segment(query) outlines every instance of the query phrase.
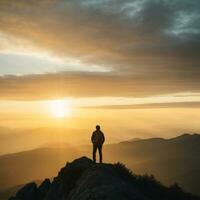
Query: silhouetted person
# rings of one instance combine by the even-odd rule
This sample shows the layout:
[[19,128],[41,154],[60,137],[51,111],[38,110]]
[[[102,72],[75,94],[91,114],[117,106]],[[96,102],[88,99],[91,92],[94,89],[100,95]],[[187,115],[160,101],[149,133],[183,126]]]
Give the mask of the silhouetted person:
[[100,126],[98,125],[97,124],[96,129],[93,133],[91,139],[91,140],[93,144],[93,161],[96,162],[96,152],[98,148],[99,156],[99,160],[101,164],[102,162],[102,147],[105,140],[104,134],[103,133],[100,129]]

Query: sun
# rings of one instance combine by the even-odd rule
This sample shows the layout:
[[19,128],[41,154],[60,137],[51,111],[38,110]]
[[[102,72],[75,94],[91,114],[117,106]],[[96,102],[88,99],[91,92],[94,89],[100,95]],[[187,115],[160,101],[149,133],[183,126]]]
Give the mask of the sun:
[[53,100],[55,101],[51,101],[50,104],[50,111],[52,116],[58,118],[64,118],[64,117],[69,115],[71,111],[71,107],[69,101],[65,100]]

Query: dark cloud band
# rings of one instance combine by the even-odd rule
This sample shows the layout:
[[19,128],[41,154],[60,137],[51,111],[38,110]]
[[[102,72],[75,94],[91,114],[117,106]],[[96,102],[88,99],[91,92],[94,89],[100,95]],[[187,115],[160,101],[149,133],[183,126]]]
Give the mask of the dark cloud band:
[[[174,74],[176,73],[169,74],[164,78],[160,73],[156,74],[147,74],[125,75],[102,73],[84,73],[62,72],[64,73],[36,75],[16,76],[4,76],[0,77],[0,99],[27,100],[37,100],[53,98],[70,97],[102,97],[100,96],[117,97],[121,96],[128,97],[141,97],[171,93],[186,92],[184,91],[193,92],[200,92],[199,84],[198,83],[200,74],[194,73],[189,75],[189,77],[184,76],[186,74]],[[190,77],[193,77],[192,82]]]

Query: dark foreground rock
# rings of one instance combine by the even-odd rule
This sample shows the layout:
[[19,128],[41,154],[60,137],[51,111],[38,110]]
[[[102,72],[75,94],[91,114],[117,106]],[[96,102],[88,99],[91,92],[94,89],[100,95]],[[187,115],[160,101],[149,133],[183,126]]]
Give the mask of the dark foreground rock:
[[15,197],[11,197],[10,200],[200,200],[200,198],[194,196],[190,194],[186,193],[176,184],[168,188],[163,186],[158,182],[151,176],[140,176],[134,175],[126,168],[121,164],[96,164],[86,157],[82,157],[82,158],[75,160],[71,163],[67,163],[65,167],[61,169],[58,175],[51,183],[49,179],[44,180],[44,181],[39,187],[34,183],[30,183],[26,185],[21,189],[17,192]]

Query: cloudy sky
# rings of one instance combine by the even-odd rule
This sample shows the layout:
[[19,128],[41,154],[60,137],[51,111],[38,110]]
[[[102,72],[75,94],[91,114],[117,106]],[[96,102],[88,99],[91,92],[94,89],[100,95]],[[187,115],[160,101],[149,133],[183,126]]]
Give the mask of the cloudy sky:
[[0,7],[0,107],[5,110],[5,105],[12,106],[21,110],[19,104],[25,105],[29,102],[47,101],[54,99],[71,98],[78,106],[110,106],[114,108],[133,108],[135,104],[149,104],[144,107],[165,107],[199,108],[200,96],[200,55],[200,0],[194,0],[74,0],[0,0]]
[[[130,97],[147,96],[172,93],[199,92],[200,60],[199,54],[200,50],[200,2],[196,0],[176,0],[172,1],[162,0],[126,0],[104,0],[100,1],[90,0],[33,0],[27,1],[1,0],[0,5],[0,73],[1,97],[9,99],[43,99],[54,96],[55,90],[63,90],[61,96],[87,97],[92,96],[126,96]],[[46,86],[51,84],[52,90],[46,90]]]

